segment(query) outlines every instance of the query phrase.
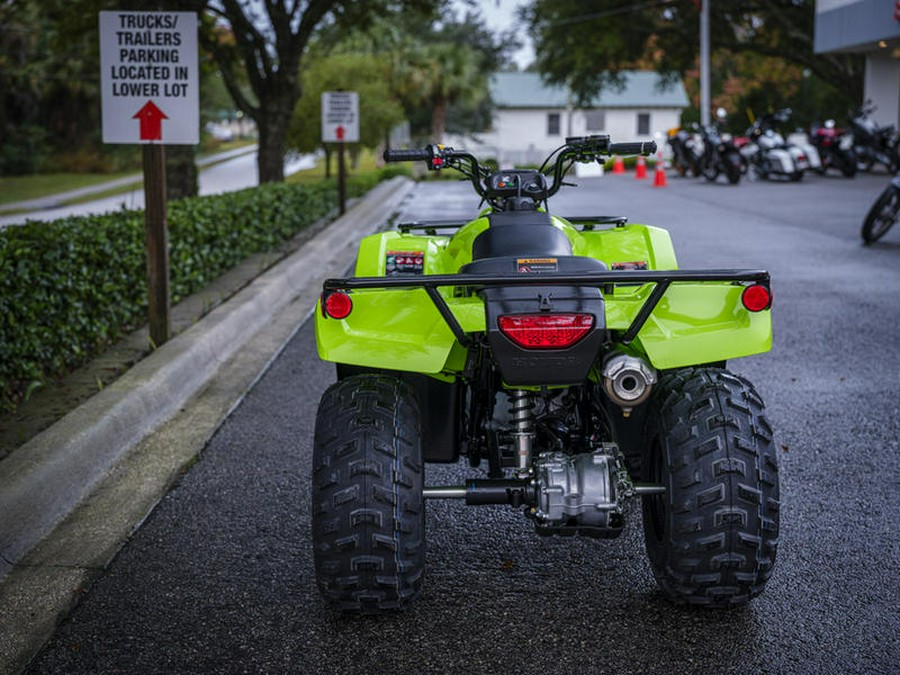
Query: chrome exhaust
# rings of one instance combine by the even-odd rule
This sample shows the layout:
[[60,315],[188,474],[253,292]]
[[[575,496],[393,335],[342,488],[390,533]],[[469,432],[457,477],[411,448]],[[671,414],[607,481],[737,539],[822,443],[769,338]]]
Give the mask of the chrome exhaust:
[[604,363],[602,375],[604,389],[610,400],[621,408],[625,417],[629,416],[633,408],[642,403],[650,396],[652,385],[656,383],[657,377],[655,369],[639,357],[619,353],[608,358]]

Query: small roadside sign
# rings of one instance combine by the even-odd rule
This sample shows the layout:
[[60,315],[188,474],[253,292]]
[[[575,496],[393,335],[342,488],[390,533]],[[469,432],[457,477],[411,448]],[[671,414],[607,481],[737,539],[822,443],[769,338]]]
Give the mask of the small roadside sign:
[[102,120],[103,142],[114,144],[199,144],[199,79],[197,33],[197,15],[193,12],[147,12],[101,11],[99,15],[101,71]]
[[322,126],[322,142],[354,143],[359,142],[359,115],[358,92],[323,92],[321,96]]

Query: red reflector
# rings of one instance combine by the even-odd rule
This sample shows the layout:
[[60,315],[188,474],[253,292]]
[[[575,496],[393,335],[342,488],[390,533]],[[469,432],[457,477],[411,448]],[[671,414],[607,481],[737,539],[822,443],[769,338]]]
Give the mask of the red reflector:
[[325,314],[329,317],[336,319],[344,319],[352,312],[352,301],[349,295],[341,291],[337,291],[329,294],[324,298],[323,307]]
[[770,308],[772,299],[769,289],[762,285],[756,284],[745,288],[741,297],[742,303],[746,309],[752,312],[758,312]]
[[498,326],[501,332],[519,346],[526,349],[541,349],[564,348],[574,345],[590,331],[594,323],[594,317],[589,314],[535,314],[531,315],[510,315],[498,317]]

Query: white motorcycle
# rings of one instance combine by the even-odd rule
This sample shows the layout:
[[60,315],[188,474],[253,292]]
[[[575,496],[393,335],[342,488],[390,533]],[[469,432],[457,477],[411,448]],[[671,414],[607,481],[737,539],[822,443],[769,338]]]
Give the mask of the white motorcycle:
[[750,142],[742,148],[742,153],[757,176],[761,178],[784,177],[792,181],[800,181],[806,169],[815,169],[820,162],[818,154],[810,144],[804,143],[808,148],[787,142],[778,130],[778,125],[787,122],[791,113],[791,109],[784,109],[773,113],[766,113],[757,118],[747,133]]

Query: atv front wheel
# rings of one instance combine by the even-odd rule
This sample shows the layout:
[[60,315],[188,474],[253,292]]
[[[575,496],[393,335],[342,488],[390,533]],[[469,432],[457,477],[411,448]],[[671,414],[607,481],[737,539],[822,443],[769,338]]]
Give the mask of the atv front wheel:
[[666,487],[666,493],[643,498],[645,543],[654,574],[662,593],[675,603],[720,607],[740,605],[761,593],[774,565],[779,531],[779,498],[778,469],[771,429],[764,414],[762,401],[748,381],[718,368],[683,369],[667,374],[658,385],[649,417],[649,441],[645,463],[646,480]]
[[317,585],[326,601],[339,610],[367,614],[406,609],[421,591],[425,558],[423,478],[424,470],[421,445],[419,409],[411,387],[398,378],[367,374],[350,377],[331,386],[322,397],[317,415],[313,450],[312,535]]

